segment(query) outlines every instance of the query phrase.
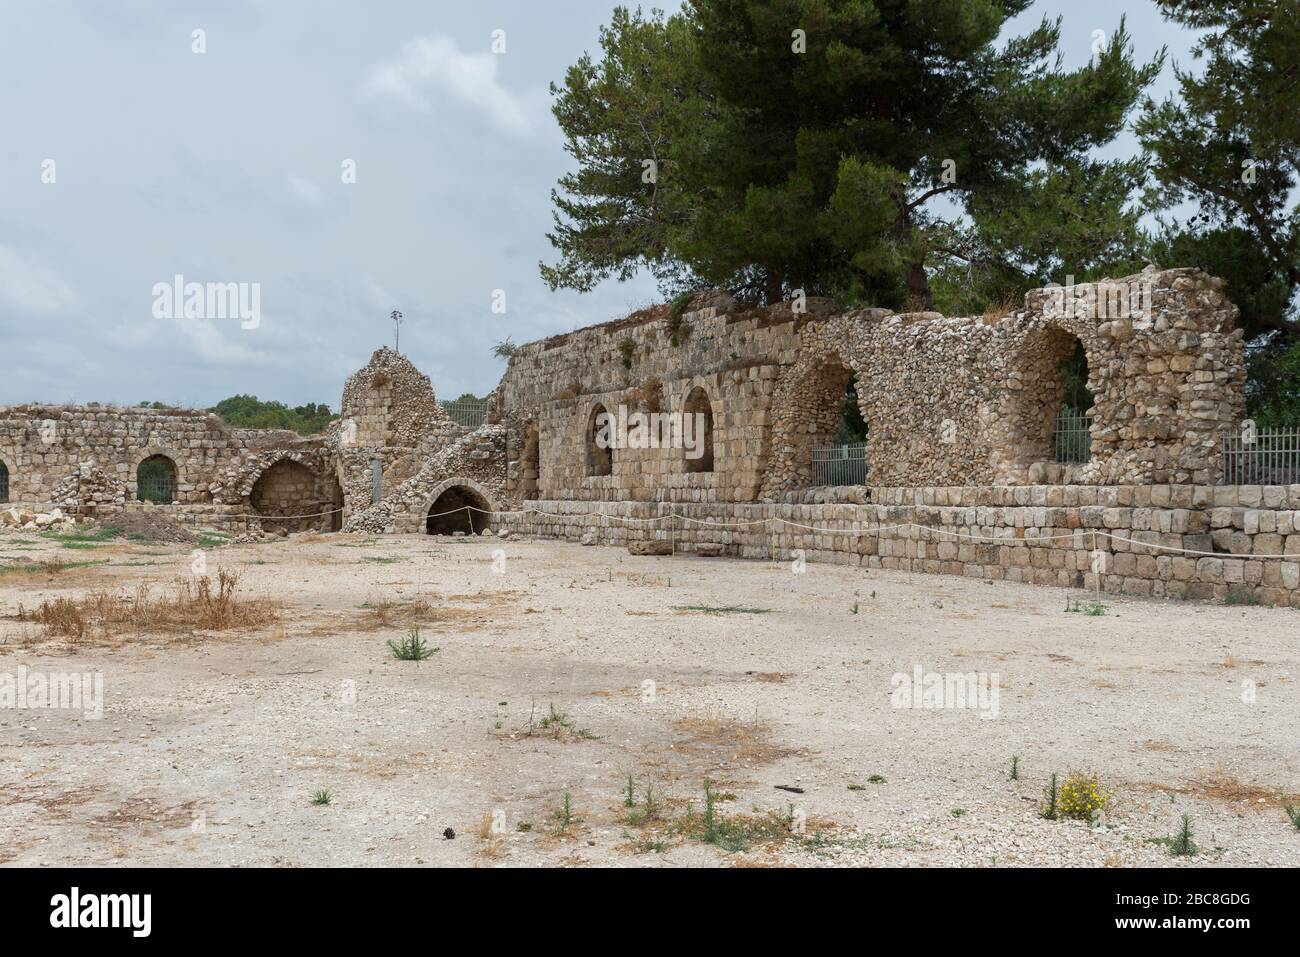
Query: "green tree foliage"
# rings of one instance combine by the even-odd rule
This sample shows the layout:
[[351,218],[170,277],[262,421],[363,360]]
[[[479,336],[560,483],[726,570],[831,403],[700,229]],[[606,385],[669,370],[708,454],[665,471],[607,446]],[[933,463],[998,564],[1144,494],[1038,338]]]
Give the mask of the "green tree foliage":
[[271,429],[288,429],[303,435],[322,433],[337,416],[326,404],[311,403],[291,408],[278,401],[263,401],[252,395],[236,395],[220,401],[208,411],[216,413],[228,424],[237,427]]
[[710,284],[770,302],[796,288],[856,301],[929,307],[935,299],[931,279],[948,273],[941,290],[974,283],[987,290],[1019,290],[1071,271],[1077,276],[1139,260],[1141,235],[1127,197],[1143,177],[1141,161],[1097,162],[1089,153],[1114,137],[1159,64],[1135,65],[1123,22],[1086,67],[1064,72],[1058,62],[1059,23],[1044,21],[1026,35],[998,40],[1005,23],[1028,7],[1028,0],[694,0],[683,12],[666,17],[618,10],[600,38],[602,58],[582,57],[554,90],[554,111],[578,166],[554,192],[558,265],[541,267],[549,285],[587,289],[608,276],[626,278],[640,266],[648,266],[668,289]]
[[1153,159],[1152,170],[1160,185],[1159,199],[1166,204],[1194,200],[1199,210],[1186,223],[1173,224],[1159,250],[1171,263],[1200,265],[1227,280],[1229,294],[1242,310],[1242,323],[1249,337],[1273,329],[1289,340],[1300,336],[1300,320],[1293,303],[1300,280],[1300,207],[1294,195],[1300,168],[1300,3],[1295,0],[1159,0],[1165,18],[1204,32],[1193,51],[1204,66],[1200,72],[1177,70],[1180,97],[1157,103],[1147,100],[1136,130]]
[[1240,323],[1251,343],[1250,411],[1261,423],[1300,423],[1300,315],[1296,294],[1300,284],[1300,205],[1295,194],[1300,167],[1300,3],[1295,0],[1158,0],[1165,18],[1202,32],[1193,51],[1201,69],[1177,71],[1179,95],[1157,103],[1147,100],[1136,130],[1152,158],[1152,170],[1159,185],[1153,197],[1164,206],[1192,200],[1198,208],[1185,222],[1170,222],[1155,249],[1154,258],[1167,264],[1196,265],[1227,280],[1227,294],[1241,311]]

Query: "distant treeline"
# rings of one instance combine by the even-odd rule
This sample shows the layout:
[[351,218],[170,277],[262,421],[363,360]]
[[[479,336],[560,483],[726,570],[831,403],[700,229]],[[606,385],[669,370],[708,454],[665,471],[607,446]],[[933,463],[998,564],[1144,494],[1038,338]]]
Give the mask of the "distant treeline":
[[[290,407],[278,401],[263,401],[252,395],[240,394],[222,400],[206,411],[217,414],[229,425],[242,428],[285,429],[308,435],[323,432],[338,415],[330,410],[328,405],[321,403],[309,403],[295,407]],[[138,407],[165,409],[173,407],[165,403],[154,401],[138,402]]]

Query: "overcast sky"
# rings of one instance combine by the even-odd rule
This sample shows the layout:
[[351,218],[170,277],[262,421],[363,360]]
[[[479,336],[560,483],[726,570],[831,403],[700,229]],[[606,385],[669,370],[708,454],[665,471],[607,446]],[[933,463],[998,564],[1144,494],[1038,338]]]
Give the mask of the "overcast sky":
[[[491,391],[504,368],[490,347],[508,336],[520,342],[614,318],[657,299],[654,281],[611,282],[588,295],[549,292],[538,277],[538,259],[551,259],[549,189],[569,165],[546,90],[584,50],[592,50],[614,4],[595,0],[309,2],[305,0],[0,0],[0,385],[0,403],[160,401],[204,407],[235,393],[337,407],[344,378],[392,337],[391,309],[402,310],[401,348],[432,379],[439,398]],[[1161,20],[1152,2],[1039,0],[1020,21],[1063,15],[1062,47],[1067,67],[1087,61],[1095,30],[1112,31],[1126,11],[1137,54],[1146,59],[1163,44],[1186,66],[1189,36]],[[156,318],[154,286],[179,274],[188,281],[260,283],[260,323],[254,329],[233,320]],[[505,54],[491,53],[494,30],[505,30]],[[346,160],[355,161],[356,183],[341,182]],[[205,31],[206,53],[192,52],[196,29]],[[505,314],[492,312],[492,295],[505,291]],[[1168,68],[1156,89],[1170,88]]]

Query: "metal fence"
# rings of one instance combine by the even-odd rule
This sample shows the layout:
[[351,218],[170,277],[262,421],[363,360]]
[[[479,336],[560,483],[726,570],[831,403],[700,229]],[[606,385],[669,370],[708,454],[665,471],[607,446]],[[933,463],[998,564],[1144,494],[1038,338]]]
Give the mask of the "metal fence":
[[1274,485],[1300,484],[1300,428],[1278,428],[1274,429],[1245,429],[1223,435],[1222,456],[1222,484]]
[[1066,406],[1059,410],[1055,420],[1054,435],[1054,461],[1061,463],[1087,463],[1091,458],[1091,432],[1092,418]]
[[163,456],[152,456],[141,463],[137,471],[137,498],[141,501],[160,503],[171,503],[175,501],[176,493],[176,469],[171,460]]
[[841,486],[865,484],[867,474],[866,443],[852,443],[852,444],[815,447],[812,452],[812,486]]
[[445,400],[439,403],[457,424],[470,429],[475,429],[483,425],[486,418],[488,400]]

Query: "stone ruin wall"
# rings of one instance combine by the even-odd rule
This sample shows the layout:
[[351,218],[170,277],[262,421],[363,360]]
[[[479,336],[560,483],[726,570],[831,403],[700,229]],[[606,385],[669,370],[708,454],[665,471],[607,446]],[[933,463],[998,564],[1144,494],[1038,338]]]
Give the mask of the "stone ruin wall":
[[[620,546],[649,539],[672,543],[678,551],[690,554],[702,545],[720,545],[725,555],[788,563],[798,560],[1052,586],[1134,596],[1221,600],[1233,593],[1248,593],[1263,604],[1300,608],[1300,486],[1045,486],[872,489],[873,503],[862,504],[853,490],[843,489],[845,502],[747,504],[540,502],[530,511],[505,517],[502,524],[516,533],[591,544]],[[1100,582],[1092,570],[1100,552]]]
[[[1221,432],[1237,428],[1244,414],[1245,359],[1240,331],[1233,329],[1236,310],[1222,293],[1222,282],[1193,269],[1153,270],[1106,285],[1093,284],[1028,294],[1023,308],[1002,318],[945,318],[936,313],[895,314],[873,309],[837,314],[824,302],[809,302],[807,312],[795,313],[788,302],[768,309],[740,309],[723,296],[695,302],[676,328],[668,306],[520,347],[496,393],[502,413],[510,416],[511,449],[523,450],[528,429],[538,429],[537,462],[511,461],[512,471],[536,471],[538,500],[759,502],[811,485],[811,448],[831,441],[837,427],[845,384],[855,375],[861,411],[868,426],[868,486],[1067,484],[1110,485],[1187,483],[1212,484],[1218,477]],[[696,387],[707,392],[714,423],[714,470],[691,474],[679,449],[617,449],[610,475],[591,475],[589,428],[595,410],[679,411]],[[1052,426],[1061,391],[1059,368],[1078,340],[1086,351],[1093,405],[1092,461],[1072,465],[1053,461]],[[1146,318],[1106,318],[1110,288],[1145,288],[1151,305]]]
[[[102,518],[127,509],[160,509],[186,525],[216,528],[236,534],[262,530],[250,500],[254,486],[263,473],[279,462],[296,461],[324,486],[328,473],[322,440],[301,437],[289,431],[230,428],[215,414],[190,410],[159,410],[134,407],[24,405],[0,408],[0,457],[9,472],[9,503],[36,509],[59,508],[68,513]],[[175,498],[172,504],[138,502],[137,470],[141,462],[156,455],[167,457],[175,468]],[[333,498],[325,489],[313,499]],[[329,528],[328,519],[311,527]]]
[[366,365],[347,379],[343,391],[340,420],[331,426],[330,435],[340,454],[343,485],[349,516],[372,505],[372,463],[379,461],[382,478],[381,491],[399,486],[416,472],[421,462],[464,432],[438,404],[430,381],[410,360],[385,346],[374,353]]
[[[686,552],[707,544],[744,557],[786,558],[797,549],[810,559],[1169,597],[1223,597],[1230,588],[1247,587],[1276,603],[1300,604],[1300,487],[1217,487],[1219,436],[1244,416],[1245,351],[1221,282],[1192,269],[1148,271],[1127,281],[1146,283],[1152,310],[1137,319],[1089,311],[1106,292],[1098,285],[1033,292],[1012,315],[950,319],[931,313],[839,312],[823,301],[743,309],[722,294],[697,295],[680,316],[667,306],[520,347],[491,399],[488,425],[471,432],[457,425],[436,402],[431,383],[405,357],[383,348],[345,384],[341,418],[320,438],[229,428],[208,413],[89,407],[20,407],[0,410],[0,457],[10,468],[12,500],[60,502],[85,508],[166,508],[193,524],[254,530],[306,505],[344,509],[317,527],[386,533],[417,532],[444,491],[498,512],[490,524],[538,535],[614,544],[668,536]],[[605,475],[593,474],[588,430],[595,409],[675,412],[710,408],[713,468],[691,468],[681,449],[617,449]],[[810,449],[832,441],[848,377],[854,376],[869,436],[866,486],[811,488]],[[1079,341],[1085,350],[1094,400],[1091,461],[1071,464],[1052,461],[1052,417],[1060,399],[1059,367]],[[171,456],[179,473],[176,506],[135,504],[135,466],[154,452]],[[371,503],[374,462],[382,466],[382,501]],[[1107,557],[1098,582],[1090,568],[1097,550]],[[52,443],[40,431],[50,418],[60,424]]]

